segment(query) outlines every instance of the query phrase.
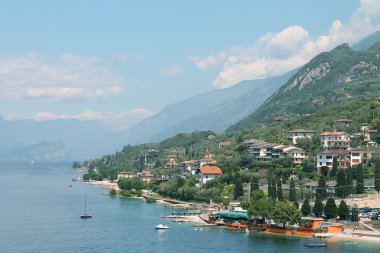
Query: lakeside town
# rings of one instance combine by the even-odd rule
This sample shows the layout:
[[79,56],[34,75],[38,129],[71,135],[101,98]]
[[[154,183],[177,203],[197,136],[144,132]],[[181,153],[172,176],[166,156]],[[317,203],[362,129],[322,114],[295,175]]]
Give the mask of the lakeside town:
[[[258,231],[324,238],[338,237],[366,239],[380,241],[380,193],[380,149],[376,140],[378,132],[371,123],[361,123],[358,132],[345,132],[344,129],[355,123],[350,119],[337,119],[332,122],[332,130],[319,132],[305,129],[295,129],[287,131],[286,143],[273,143],[258,139],[244,139],[240,137],[217,141],[219,136],[204,132],[204,138],[216,144],[212,148],[204,146],[190,152],[188,144],[183,150],[169,148],[161,163],[156,162],[160,160],[159,150],[151,148],[142,156],[142,161],[135,157],[134,164],[142,167],[141,172],[121,169],[115,174],[106,174],[112,166],[98,166],[107,163],[112,164],[112,156],[105,156],[102,160],[85,162],[86,172],[83,176],[83,180],[95,185],[101,185],[108,189],[111,196],[145,198],[148,203],[159,202],[174,208],[189,209],[188,211],[174,212],[164,218],[171,218],[178,222],[194,221],[199,226],[213,225],[230,227],[235,232]],[[231,164],[225,161],[233,160],[233,153],[240,154],[238,163],[247,158],[243,166],[240,165],[230,171]],[[283,117],[273,119],[273,126],[281,126],[287,120]],[[313,153],[310,148],[317,139],[320,150]],[[114,159],[133,147],[129,146],[119,153],[113,155]],[[183,159],[192,156],[201,156],[201,159]],[[379,103],[380,97],[375,97],[371,103]],[[224,154],[230,154],[228,158],[220,159]],[[76,162],[72,167],[80,167],[80,163]],[[106,178],[97,178],[103,173]],[[157,163],[162,168],[157,170]],[[261,129],[269,126],[261,125]]]

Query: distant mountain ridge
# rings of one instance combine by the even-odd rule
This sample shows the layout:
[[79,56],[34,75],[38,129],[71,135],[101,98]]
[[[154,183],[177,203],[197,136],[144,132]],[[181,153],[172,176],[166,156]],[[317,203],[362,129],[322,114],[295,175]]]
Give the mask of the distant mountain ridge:
[[252,112],[262,104],[267,98],[293,75],[296,71],[292,71],[281,76],[269,78],[268,79],[243,81],[230,88],[215,90],[205,93],[197,95],[183,101],[167,106],[160,112],[144,120],[131,129],[128,130],[121,135],[115,135],[112,139],[118,138],[120,145],[141,143],[146,142],[155,142],[163,140],[178,133],[208,130],[215,132],[222,132],[230,126]]
[[312,113],[325,106],[360,97],[368,97],[380,94],[380,42],[377,42],[366,51],[362,52],[353,50],[346,44],[340,45],[331,51],[320,54],[313,58],[309,63],[305,65],[284,85],[278,90],[257,110],[238,123],[230,127],[227,131],[236,131],[256,126],[262,123],[271,123],[275,117],[281,116],[290,117],[300,114],[307,114]]

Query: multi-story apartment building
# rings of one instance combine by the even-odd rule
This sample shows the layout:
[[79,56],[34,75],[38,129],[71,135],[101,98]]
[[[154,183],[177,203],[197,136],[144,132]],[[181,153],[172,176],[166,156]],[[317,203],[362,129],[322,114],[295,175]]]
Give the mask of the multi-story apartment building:
[[350,137],[347,133],[343,132],[324,132],[320,134],[321,145],[323,146],[324,150],[334,150],[338,149],[342,150],[346,150],[350,148]]

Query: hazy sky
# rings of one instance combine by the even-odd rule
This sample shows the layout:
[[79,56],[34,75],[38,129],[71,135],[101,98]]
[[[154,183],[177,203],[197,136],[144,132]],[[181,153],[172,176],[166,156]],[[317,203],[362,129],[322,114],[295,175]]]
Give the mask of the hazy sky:
[[0,2],[0,115],[10,120],[29,118],[40,120],[59,118],[98,119],[121,122],[128,126],[160,110],[167,105],[212,89],[229,87],[242,80],[263,78],[284,73],[305,63],[318,53],[328,50],[343,42],[352,43],[379,29],[380,1],[372,0],[321,0],[317,1],[283,0],[243,0],[226,1],[218,0],[136,1],[118,0],[59,1],[43,0],[23,1],[10,0]]

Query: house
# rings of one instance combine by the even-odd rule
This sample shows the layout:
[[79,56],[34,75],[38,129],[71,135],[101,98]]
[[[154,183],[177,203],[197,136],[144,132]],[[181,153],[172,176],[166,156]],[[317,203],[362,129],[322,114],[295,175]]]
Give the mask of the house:
[[293,164],[302,164],[303,160],[307,157],[306,153],[303,149],[292,146],[287,145],[275,144],[268,143],[260,140],[248,140],[243,143],[248,147],[250,154],[259,160],[270,160],[274,158],[291,157]]
[[201,159],[194,162],[194,164],[193,168],[191,172],[192,175],[195,175],[196,173],[202,166],[209,165],[213,166],[214,165],[218,162],[217,161],[211,158],[204,158],[206,159]]
[[139,177],[142,182],[148,184],[151,182],[154,177],[150,172],[143,172],[139,174]]
[[277,117],[273,119],[273,124],[281,124],[285,122],[286,118],[284,117]]
[[[315,193],[317,188],[318,188],[318,182],[316,181],[313,181],[303,184],[304,190],[308,190],[313,192],[314,193]],[[330,181],[326,182],[326,189],[328,193],[335,193],[335,189],[337,184],[336,181]]]
[[285,148],[284,148],[282,152],[284,156],[292,158],[292,163],[295,165],[302,165],[303,162],[306,157],[307,159],[307,156],[305,150],[302,149],[297,147],[289,146]]
[[380,102],[380,96],[379,96],[375,98],[372,100],[375,102]]
[[136,173],[134,172],[119,172],[118,175],[117,180],[121,179],[122,178],[126,178],[126,179],[130,178],[134,178],[136,177]]
[[180,163],[180,169],[183,174],[185,171],[189,171],[191,173],[193,171],[195,162],[196,162],[195,160],[192,160],[188,161],[184,161]]
[[349,126],[352,122],[352,120],[346,119],[337,119],[339,120],[335,120],[334,123],[335,126]]
[[314,131],[307,130],[303,129],[298,129],[296,130],[288,131],[288,139],[290,139],[291,140],[293,144],[294,144],[298,143],[295,141],[300,138],[309,138],[311,139],[314,133]]
[[374,147],[364,147],[362,148],[353,149],[349,152],[351,152],[350,160],[351,166],[359,164],[366,164],[369,160],[375,156],[375,155],[380,154],[380,150],[378,148]]
[[344,132],[324,132],[320,134],[320,136],[321,144],[325,150],[330,150],[339,149],[346,150],[350,148],[350,136]]
[[222,174],[222,173],[221,169],[215,166],[201,166],[199,170],[199,178],[200,186],[202,187],[208,181],[213,179]]
[[231,143],[230,141],[222,141],[224,142],[220,142],[218,143],[219,147],[219,148],[226,147],[232,144]]
[[338,168],[346,168],[351,164],[350,151],[348,150],[328,150],[321,152],[317,153],[316,159],[317,165],[317,172],[321,174],[321,168],[324,167],[328,167],[329,171],[331,171],[333,164],[333,158],[335,157],[337,158],[337,162]]

